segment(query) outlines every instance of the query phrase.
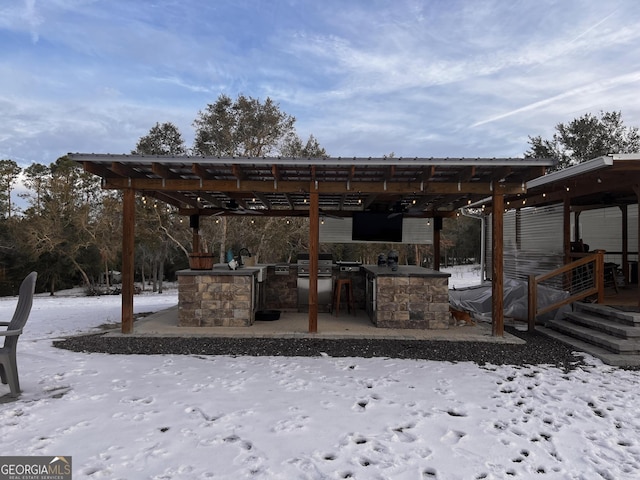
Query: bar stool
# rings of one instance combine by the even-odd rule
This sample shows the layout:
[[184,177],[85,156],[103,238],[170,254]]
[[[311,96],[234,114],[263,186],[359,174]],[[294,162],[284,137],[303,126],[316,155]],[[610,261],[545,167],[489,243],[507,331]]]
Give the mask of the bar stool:
[[354,315],[356,314],[355,307],[355,301],[353,293],[353,289],[352,280],[349,278],[338,278],[336,281],[336,285],[334,291],[334,310],[335,316],[338,316],[341,302],[341,295],[342,287],[345,286],[345,298],[347,305],[348,312]]

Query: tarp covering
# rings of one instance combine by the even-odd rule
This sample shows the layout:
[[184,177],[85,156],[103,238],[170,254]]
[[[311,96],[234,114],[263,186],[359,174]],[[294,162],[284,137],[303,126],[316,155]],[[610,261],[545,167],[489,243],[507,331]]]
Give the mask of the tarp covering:
[[[490,283],[486,283],[479,286],[449,290],[449,297],[450,305],[455,309],[467,311],[477,320],[491,321],[492,311],[492,287]],[[520,320],[526,320],[528,316],[528,287],[526,282],[504,278],[504,316]],[[565,291],[539,286],[538,291],[538,308],[543,308],[548,305],[568,298],[569,293]],[[538,317],[537,321],[541,322],[563,316],[565,312],[571,311],[571,306],[565,306]]]

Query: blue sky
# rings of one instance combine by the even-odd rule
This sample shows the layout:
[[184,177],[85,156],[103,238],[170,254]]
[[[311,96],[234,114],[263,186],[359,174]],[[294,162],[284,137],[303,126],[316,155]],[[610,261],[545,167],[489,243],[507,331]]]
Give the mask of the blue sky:
[[173,122],[191,147],[194,134],[192,123],[199,112],[223,93],[233,98],[239,94],[276,101],[283,111],[296,117],[296,129],[303,140],[313,133],[331,156],[381,156],[393,152],[398,156],[477,157],[522,156],[528,147],[528,135],[552,136],[554,126],[590,112],[620,110],[628,126],[640,126],[640,9],[636,0],[493,0],[273,0],[2,0],[0,11],[0,158],[14,159],[23,167],[35,162],[48,164],[68,152],[129,153],[156,122]]

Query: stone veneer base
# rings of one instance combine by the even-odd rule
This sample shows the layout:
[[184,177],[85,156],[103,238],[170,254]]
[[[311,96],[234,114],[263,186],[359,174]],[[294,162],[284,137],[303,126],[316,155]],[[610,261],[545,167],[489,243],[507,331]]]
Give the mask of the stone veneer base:
[[178,326],[198,326],[202,327],[213,326],[249,326],[253,324],[255,319],[252,300],[253,292],[253,274],[237,275],[217,275],[207,271],[198,272],[192,270],[186,274],[178,274]]
[[448,282],[448,277],[408,276],[378,276],[376,283],[376,301],[377,309],[372,320],[376,327],[402,329],[447,329],[450,325]]

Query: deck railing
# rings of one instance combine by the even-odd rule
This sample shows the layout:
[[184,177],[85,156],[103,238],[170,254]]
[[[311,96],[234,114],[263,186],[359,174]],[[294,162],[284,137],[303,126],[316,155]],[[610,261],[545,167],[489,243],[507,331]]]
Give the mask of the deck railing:
[[[579,259],[550,272],[538,275],[529,275],[528,284],[528,330],[532,332],[535,328],[536,318],[540,315],[555,310],[565,305],[596,295],[598,304],[604,302],[604,250],[598,250],[593,253],[585,254]],[[568,297],[556,302],[542,307],[538,307],[538,290],[541,285],[568,293]]]

